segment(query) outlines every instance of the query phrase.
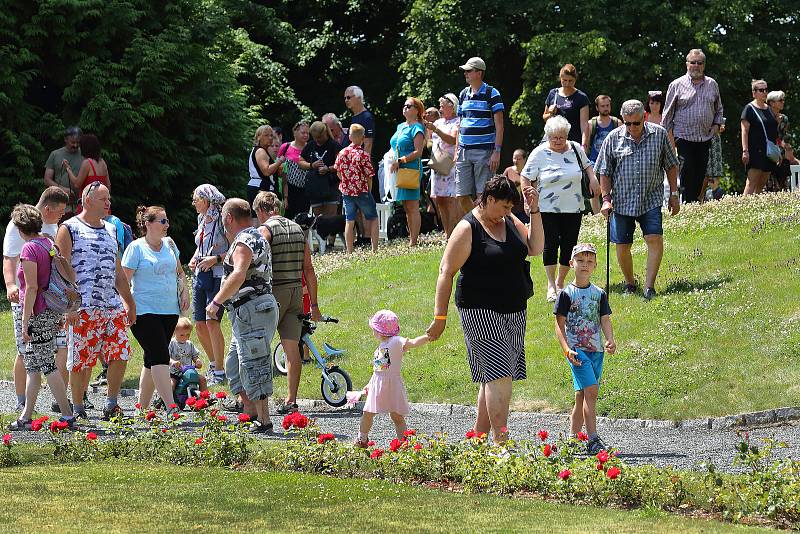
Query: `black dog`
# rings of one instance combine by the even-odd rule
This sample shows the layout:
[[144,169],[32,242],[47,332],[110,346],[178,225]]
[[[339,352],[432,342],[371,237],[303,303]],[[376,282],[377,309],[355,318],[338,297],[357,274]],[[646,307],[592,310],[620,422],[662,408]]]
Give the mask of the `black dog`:
[[343,243],[344,241],[345,218],[344,215],[322,215],[314,216],[307,213],[301,213],[295,216],[295,222],[301,226],[304,231],[313,230],[318,236],[317,240],[319,244],[321,253],[324,253],[325,247],[325,240],[330,236],[339,235]]

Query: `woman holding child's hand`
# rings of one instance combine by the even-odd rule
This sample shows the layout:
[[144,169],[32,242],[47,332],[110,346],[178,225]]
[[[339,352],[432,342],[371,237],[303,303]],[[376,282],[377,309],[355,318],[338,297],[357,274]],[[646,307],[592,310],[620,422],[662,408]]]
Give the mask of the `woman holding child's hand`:
[[456,288],[455,303],[461,319],[473,382],[480,383],[477,405],[478,413],[474,430],[480,434],[492,431],[496,443],[507,440],[507,423],[513,381],[526,378],[524,347],[527,301],[533,290],[527,256],[541,255],[544,239],[536,189],[529,186],[522,190],[531,209],[531,221],[528,227],[510,213],[515,203],[520,199],[515,183],[503,176],[496,176],[487,183],[476,207],[457,224],[447,244],[440,266],[436,290],[434,319],[426,332],[433,341],[441,337],[446,325],[448,306],[455,274],[460,270]]

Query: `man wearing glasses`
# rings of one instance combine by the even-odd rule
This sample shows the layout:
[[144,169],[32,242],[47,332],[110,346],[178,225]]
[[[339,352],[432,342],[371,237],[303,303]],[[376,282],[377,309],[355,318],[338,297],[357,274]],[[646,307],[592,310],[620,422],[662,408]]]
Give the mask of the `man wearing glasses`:
[[632,294],[637,290],[633,269],[631,250],[636,223],[640,226],[648,251],[644,296],[647,301],[655,297],[655,281],[663,254],[663,236],[661,207],[663,199],[663,172],[667,173],[670,191],[669,208],[671,214],[676,215],[681,207],[677,188],[678,161],[668,139],[667,132],[660,126],[644,121],[644,106],[639,100],[628,100],[622,104],[621,113],[625,128],[616,128],[604,140],[594,169],[600,180],[602,200],[601,213],[609,219],[611,240],[615,244],[617,260],[626,282],[625,292]]
[[504,131],[503,119],[504,115],[504,106],[499,91],[484,82],[486,63],[480,57],[472,57],[465,64],[460,66],[468,86],[459,93],[457,113],[460,120],[457,136],[456,163],[456,191],[463,213],[469,212],[473,207],[473,197],[481,194],[487,181],[497,170],[499,163]]
[[714,79],[704,75],[705,55],[701,49],[693,49],[686,56],[687,74],[671,82],[668,88],[661,124],[668,131],[671,141],[676,148],[681,159],[680,181],[684,202],[700,201],[707,166],[711,139],[718,133],[723,120],[723,111],[718,84]]

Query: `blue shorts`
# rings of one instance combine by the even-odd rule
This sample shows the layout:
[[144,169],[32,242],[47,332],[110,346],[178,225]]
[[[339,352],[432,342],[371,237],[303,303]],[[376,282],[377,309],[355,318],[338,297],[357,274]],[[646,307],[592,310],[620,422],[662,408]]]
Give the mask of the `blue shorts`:
[[368,192],[361,192],[358,196],[342,195],[343,207],[346,221],[355,221],[358,210],[361,210],[365,219],[372,220],[378,218],[374,197]]
[[[198,275],[194,278],[192,286],[192,300],[193,318],[195,322],[199,321],[214,320],[207,318],[206,312],[206,308],[211,302],[219,290],[221,283],[221,278],[198,273]],[[219,308],[217,313],[218,317],[216,320],[221,321],[224,313],[224,308]]]
[[644,236],[651,235],[663,235],[661,206],[659,206],[636,217],[623,215],[612,211],[610,234],[610,241],[616,244],[632,244],[636,223],[638,222]]
[[604,354],[603,352],[590,352],[579,349],[574,349],[578,354],[577,359],[583,364],[580,366],[576,366],[569,362],[572,371],[574,390],[579,391],[599,383],[602,373]]

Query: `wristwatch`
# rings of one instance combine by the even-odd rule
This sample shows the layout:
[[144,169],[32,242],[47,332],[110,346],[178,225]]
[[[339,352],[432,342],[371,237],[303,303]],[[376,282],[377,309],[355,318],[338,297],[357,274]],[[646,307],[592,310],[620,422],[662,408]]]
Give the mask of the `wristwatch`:
[[675,190],[670,192],[670,197],[679,197],[680,195],[679,191]]

